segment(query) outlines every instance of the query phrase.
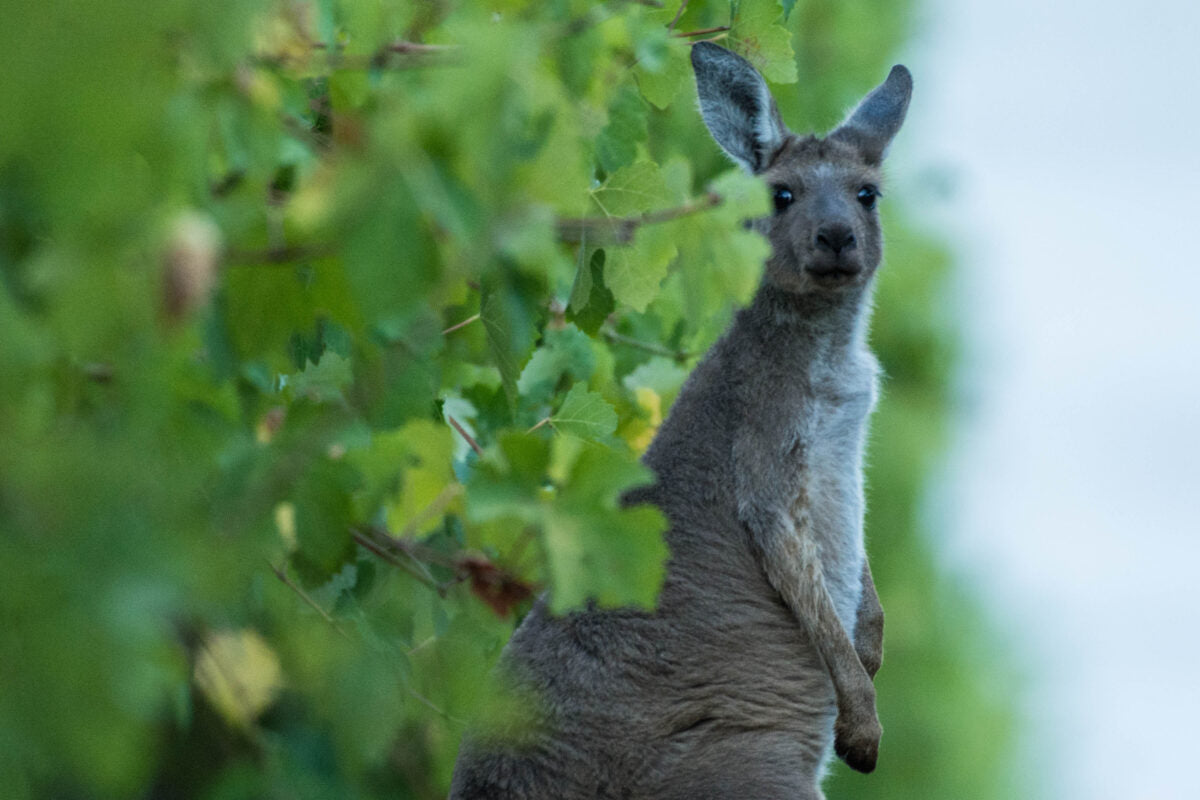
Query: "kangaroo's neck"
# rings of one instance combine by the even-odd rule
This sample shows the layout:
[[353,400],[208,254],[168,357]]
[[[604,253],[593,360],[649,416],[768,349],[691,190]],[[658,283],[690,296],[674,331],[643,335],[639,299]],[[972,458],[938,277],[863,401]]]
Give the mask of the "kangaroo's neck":
[[871,307],[871,286],[828,292],[797,295],[764,283],[740,321],[749,327],[749,332],[782,358],[814,364],[821,363],[833,365],[852,359],[866,348],[866,339]]

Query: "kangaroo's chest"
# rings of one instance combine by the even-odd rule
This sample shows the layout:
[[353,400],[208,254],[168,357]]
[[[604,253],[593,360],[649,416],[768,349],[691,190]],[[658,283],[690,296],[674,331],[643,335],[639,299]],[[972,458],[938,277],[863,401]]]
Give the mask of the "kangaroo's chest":
[[804,417],[798,421],[797,476],[793,513],[801,534],[812,538],[820,555],[825,582],[844,625],[852,633],[861,591],[862,564],[865,557],[863,542],[863,516],[864,510],[862,466],[868,419],[875,401],[874,377],[864,377],[861,381],[834,389],[814,391],[806,401]]
[[861,458],[869,417],[876,400],[876,380],[872,369],[865,365],[860,369],[827,376],[817,375],[803,387],[799,397],[789,404],[793,410],[789,424],[798,467],[819,483],[841,483],[843,478],[857,478],[861,470]]
[[832,397],[815,396],[806,403],[807,409],[803,419],[797,421],[802,429],[797,432],[798,447],[794,448],[796,462],[793,466],[797,472],[796,491],[793,503],[797,511],[806,507],[814,517],[813,534],[821,546],[835,548],[849,543],[845,537],[859,532],[855,522],[861,518],[862,460],[868,418],[873,400],[873,393],[865,393]]

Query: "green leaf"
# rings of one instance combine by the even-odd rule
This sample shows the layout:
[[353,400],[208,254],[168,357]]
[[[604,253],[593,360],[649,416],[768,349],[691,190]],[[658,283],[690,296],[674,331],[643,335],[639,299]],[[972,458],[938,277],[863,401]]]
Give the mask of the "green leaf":
[[794,83],[798,81],[798,73],[794,53],[791,46],[792,33],[780,24],[784,10],[779,0],[740,0],[729,34],[729,40],[734,49],[758,69],[767,80],[776,83]]
[[576,270],[570,294],[568,300],[568,310],[580,311],[589,304],[593,284],[593,272],[590,265],[598,258],[602,263],[604,257],[603,250],[598,248],[592,251],[586,244],[581,243],[577,248],[576,259]]
[[664,298],[677,290],[683,301],[681,312],[690,329],[698,330],[710,319],[721,325],[731,306],[742,306],[748,302],[759,283],[764,262],[770,254],[770,245],[759,233],[745,228],[745,220],[769,213],[768,194],[760,179],[732,169],[718,177],[710,187],[724,199],[720,205],[709,211],[677,220],[673,224],[679,251],[676,261],[679,280],[672,279],[665,284]]
[[438,319],[423,309],[410,319],[394,318],[374,329],[378,340],[363,344],[353,359],[355,381],[350,391],[350,399],[354,406],[362,411],[373,427],[387,429],[398,427],[413,416],[428,416],[432,413],[440,381],[438,355],[445,343]]
[[468,517],[475,523],[507,518],[527,522],[539,522],[543,513],[541,492],[550,455],[550,445],[546,438],[510,431],[500,435],[495,447],[489,447],[484,456],[478,463],[468,485],[466,508]]
[[645,141],[647,136],[646,106],[634,88],[627,85],[619,89],[609,109],[609,122],[597,137],[596,144],[597,159],[605,171],[610,173],[633,162],[637,154],[638,144]]
[[539,404],[548,401],[560,379],[567,374],[575,381],[587,381],[596,365],[590,339],[573,324],[569,324],[563,328],[546,332],[543,345],[536,350],[522,372],[518,384],[518,389],[524,401],[534,404]]
[[349,284],[339,258],[324,258],[319,260],[304,261],[297,265],[263,268],[258,265],[235,266],[225,270],[224,287],[217,309],[234,356],[247,360],[267,355],[282,369],[295,368],[284,365],[277,355],[296,334],[315,331],[321,319],[332,319],[348,329],[356,329],[360,326]]
[[592,600],[605,607],[629,606],[653,607],[661,584],[667,548],[661,534],[666,524],[660,511],[652,506],[619,509],[619,497],[626,489],[649,481],[653,475],[629,454],[597,446],[588,446],[578,455],[564,488],[547,514],[543,540],[547,552],[551,608],[558,614]]
[[[641,311],[653,300],[672,260],[677,253],[669,225],[660,224],[638,225],[631,245],[609,247],[606,251],[604,283],[617,301]],[[662,170],[654,162],[640,161],[623,168],[609,177],[602,187],[593,192],[592,197],[606,216],[623,218],[665,208],[671,204],[673,195]]]
[[741,170],[733,169],[725,172],[712,181],[711,188],[722,198],[722,202],[712,213],[720,220],[741,224],[745,221],[771,213],[771,205],[768,191],[761,178],[747,174]]
[[293,556],[293,563],[305,584],[311,586],[322,584],[354,557],[355,548],[350,529],[354,521],[354,512],[351,494],[359,485],[361,478],[352,465],[319,457],[294,488],[291,496],[295,511],[295,527],[298,549]]
[[417,198],[403,179],[393,174],[388,182],[378,175],[369,198],[361,198],[362,207],[356,208],[347,223],[342,260],[355,298],[366,319],[372,321],[409,309],[436,284],[439,267],[437,249],[427,215],[423,213]]
[[690,54],[689,48],[681,43],[668,46],[665,57],[651,70],[641,63],[633,70],[644,98],[660,109],[666,109],[675,99],[691,77]]
[[671,196],[660,168],[656,163],[649,161],[639,161],[624,167],[610,175],[604,185],[592,193],[594,201],[604,215],[611,217],[623,217],[665,207],[671,203]]
[[370,90],[368,76],[363,71],[345,70],[334,71],[329,80],[329,93],[332,109],[340,113],[347,113],[361,108],[368,100],[370,96]]
[[351,360],[331,350],[327,350],[315,364],[310,360],[303,371],[284,377],[284,387],[297,396],[305,396],[316,402],[329,402],[343,399],[343,391],[351,384],[353,376]]
[[386,504],[386,519],[389,529],[398,532],[423,533],[442,523],[442,517],[434,505],[440,500],[445,503],[445,493],[456,487],[452,466],[454,432],[448,426],[425,419],[411,421],[397,433],[404,440],[405,452],[402,462],[401,488]]
[[643,311],[658,294],[661,283],[677,253],[677,249],[673,226],[658,224],[638,226],[631,245],[610,247],[607,251],[607,259],[604,270],[604,282],[616,300],[638,311]]
[[580,382],[572,386],[557,413],[550,418],[550,422],[559,432],[583,439],[602,440],[612,435],[617,426],[617,415],[612,406],[599,394],[588,390],[586,383]]
[[486,329],[487,341],[493,362],[500,372],[501,380],[511,410],[515,412],[518,392],[517,384],[522,368],[532,353],[536,332],[534,321],[535,312],[530,308],[530,298],[517,289],[514,283],[496,279],[485,289],[480,313],[482,322]]
[[580,329],[590,335],[594,335],[615,308],[615,301],[612,293],[604,283],[603,271],[606,255],[605,249],[596,249],[586,261],[579,264],[570,299],[567,315]]

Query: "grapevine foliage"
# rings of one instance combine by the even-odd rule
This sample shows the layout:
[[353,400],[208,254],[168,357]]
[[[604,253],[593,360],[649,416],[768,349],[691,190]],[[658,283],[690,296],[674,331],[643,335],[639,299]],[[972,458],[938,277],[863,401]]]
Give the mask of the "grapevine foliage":
[[[689,371],[755,287],[768,246],[741,222],[768,209],[759,183],[731,169],[699,124],[688,58],[689,42],[712,38],[748,57],[775,86],[789,121],[826,128],[878,76],[902,29],[899,4],[702,0],[684,3],[497,0],[423,3],[320,0],[77,3],[12,0],[0,45],[0,441],[0,782],[7,797],[442,797],[461,732],[471,718],[518,719],[526,702],[493,692],[487,675],[534,594],[547,590],[553,607],[653,605],[667,556],[657,509],[619,506],[621,492],[649,479],[639,460]],[[892,260],[926,265],[881,287],[881,349],[914,418],[937,420],[946,326],[927,312],[943,271],[940,252],[915,237]],[[897,566],[906,557],[934,570],[912,526],[913,459],[897,459],[894,504],[900,543],[879,565],[881,591],[910,586]],[[932,797],[973,739],[922,748],[913,796]],[[938,433],[931,421],[907,443],[920,467]],[[911,627],[896,652],[922,652],[932,639]],[[957,694],[1004,723],[969,680]],[[908,611],[915,618],[934,602],[922,577]]]

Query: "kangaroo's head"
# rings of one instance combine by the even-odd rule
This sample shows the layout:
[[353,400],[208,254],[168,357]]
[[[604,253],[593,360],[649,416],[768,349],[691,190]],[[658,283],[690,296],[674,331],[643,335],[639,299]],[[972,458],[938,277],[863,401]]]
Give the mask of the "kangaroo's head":
[[715,140],[733,160],[763,179],[773,194],[774,214],[753,224],[771,240],[773,254],[767,263],[766,280],[781,289],[796,293],[842,290],[867,284],[881,261],[882,237],[876,202],[880,195],[881,165],[886,149],[904,120],[912,89],[911,75],[903,65],[894,67],[885,82],[869,94],[842,124],[825,138],[796,136],[785,127],[763,77],[742,57],[711,43],[701,42],[693,46],[691,57],[696,77],[702,117]]

